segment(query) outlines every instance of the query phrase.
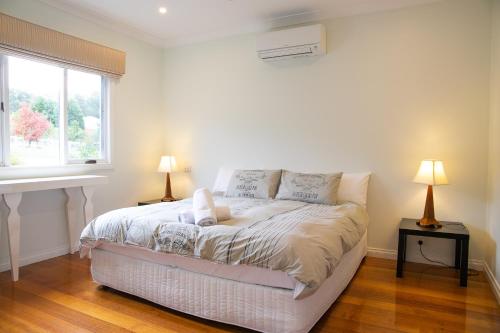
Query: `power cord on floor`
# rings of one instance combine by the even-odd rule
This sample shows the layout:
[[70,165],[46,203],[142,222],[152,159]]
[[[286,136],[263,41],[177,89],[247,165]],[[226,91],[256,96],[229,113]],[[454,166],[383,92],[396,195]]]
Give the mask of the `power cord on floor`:
[[[423,243],[424,242],[420,241],[418,243],[420,253],[424,259],[430,262],[438,264],[447,268],[451,268],[453,269],[456,267],[448,265],[445,263],[441,261],[435,260],[433,260],[427,257],[423,252],[422,247]],[[475,276],[479,275],[479,273],[470,269],[468,269],[468,276]]]
[[447,265],[447,264],[441,261],[429,259],[423,252],[422,247],[423,244],[422,241],[420,241],[418,242],[420,253],[424,259],[430,262],[439,264],[445,267],[450,268],[454,268],[454,266]]

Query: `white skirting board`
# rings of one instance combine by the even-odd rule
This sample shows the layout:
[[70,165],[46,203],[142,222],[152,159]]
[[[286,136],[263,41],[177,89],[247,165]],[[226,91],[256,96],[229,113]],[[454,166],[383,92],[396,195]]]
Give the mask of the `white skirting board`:
[[[23,266],[38,262],[49,259],[69,253],[69,244],[65,245],[28,255],[20,257],[20,266]],[[395,250],[383,249],[371,247],[368,247],[368,256],[373,257],[397,260],[397,251]],[[484,263],[483,260],[471,259],[469,261],[469,267],[476,270],[482,271],[484,267]],[[0,272],[10,270],[10,265],[8,257],[7,257],[5,262],[0,262]],[[422,261],[417,261],[420,263],[424,263],[433,264],[422,259]]]
[[484,263],[484,269],[485,275],[487,278],[491,286],[493,292],[496,298],[498,303],[500,304],[500,285],[498,281],[496,279],[494,274],[489,266],[485,260]]
[[[397,250],[383,249],[378,248],[368,247],[368,256],[371,257],[382,258],[386,259],[397,260]],[[474,270],[483,271],[484,267],[484,261],[476,259],[469,259],[469,268]],[[423,258],[419,258],[413,262],[435,265],[439,265],[428,261]]]
[[[21,267],[24,266],[46,260],[60,256],[70,253],[70,247],[69,242],[68,244],[45,250],[46,251],[41,251],[20,257],[19,263]],[[9,258],[7,257],[4,262],[0,262],[0,272],[7,271],[11,269]]]

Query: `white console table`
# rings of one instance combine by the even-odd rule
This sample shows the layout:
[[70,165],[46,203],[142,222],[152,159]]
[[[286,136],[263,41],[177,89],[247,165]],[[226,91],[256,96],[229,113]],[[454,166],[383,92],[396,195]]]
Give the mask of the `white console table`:
[[[83,211],[83,219],[86,225],[93,217],[93,210],[92,197],[94,192],[95,186],[108,183],[108,179],[106,176],[88,175],[82,176],[74,176],[58,177],[38,178],[20,179],[0,181],[0,194],[3,198],[10,211],[7,216],[8,238],[10,252],[11,272],[13,281],[17,281],[19,277],[19,259],[20,237],[20,217],[18,209],[20,203],[24,192],[49,190],[56,189],[63,189],[68,199],[66,205],[67,220],[69,233],[70,249],[70,253],[74,253],[77,249],[78,243],[78,234],[80,231],[77,224],[78,216],[78,211]],[[77,199],[81,193],[84,197],[83,210],[77,206]]]

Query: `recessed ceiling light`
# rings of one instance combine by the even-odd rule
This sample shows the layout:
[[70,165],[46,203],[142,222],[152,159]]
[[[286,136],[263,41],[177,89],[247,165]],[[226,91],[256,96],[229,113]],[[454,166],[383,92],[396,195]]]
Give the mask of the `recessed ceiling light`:
[[166,14],[167,12],[167,8],[165,7],[159,7],[158,12],[161,14]]

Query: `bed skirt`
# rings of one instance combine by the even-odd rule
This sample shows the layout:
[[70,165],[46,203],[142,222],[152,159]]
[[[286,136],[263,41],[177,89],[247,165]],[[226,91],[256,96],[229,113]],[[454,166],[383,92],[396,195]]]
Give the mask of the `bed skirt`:
[[299,300],[293,300],[293,290],[246,283],[193,272],[174,267],[141,260],[99,249],[92,249],[92,277],[98,283],[145,299],[169,308],[200,317],[264,332],[287,332],[300,333],[309,331],[338,297],[349,283],[367,252],[367,237],[366,232],[359,243],[350,251],[344,255],[331,277],[326,280],[314,294]]

